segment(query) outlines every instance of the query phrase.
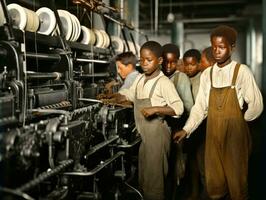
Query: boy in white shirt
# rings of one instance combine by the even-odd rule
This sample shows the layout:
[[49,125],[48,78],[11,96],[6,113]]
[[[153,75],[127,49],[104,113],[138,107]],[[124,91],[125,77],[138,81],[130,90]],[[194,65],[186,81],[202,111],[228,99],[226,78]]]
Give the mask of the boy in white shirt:
[[[192,108],[190,115],[185,125],[181,131],[175,133],[173,138],[178,142],[187,137],[198,127],[203,120],[207,117],[207,127],[205,153],[205,171],[207,192],[210,198],[215,199],[220,199],[229,196],[229,199],[236,200],[248,200],[248,161],[251,149],[251,142],[247,122],[255,119],[262,113],[263,107],[262,95],[249,68],[245,64],[240,64],[230,59],[235,46],[237,37],[236,29],[223,25],[217,27],[212,31],[210,36],[213,56],[216,62],[213,67],[205,69],[201,76],[199,92],[197,96],[195,104]],[[242,110],[245,102],[247,105],[247,109],[244,114]]]
[[134,114],[136,126],[141,136],[142,140],[139,151],[139,184],[144,196],[145,200],[165,200],[165,181],[168,171],[168,158],[171,138],[170,131],[164,118],[165,115],[175,116],[180,117],[184,110],[183,104],[172,82],[161,72],[160,67],[163,61],[162,54],[162,49],[160,44],[154,41],[148,41],[141,46],[140,53],[140,63],[143,73],[137,77],[132,86],[128,89],[119,90],[119,94],[113,94],[114,101],[121,103],[126,100],[131,100],[134,104]]

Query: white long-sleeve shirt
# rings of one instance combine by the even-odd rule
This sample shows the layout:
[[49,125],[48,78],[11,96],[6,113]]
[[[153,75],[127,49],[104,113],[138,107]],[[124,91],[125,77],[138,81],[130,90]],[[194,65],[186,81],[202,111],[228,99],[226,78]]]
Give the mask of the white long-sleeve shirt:
[[[244,115],[244,119],[247,121],[251,121],[255,119],[262,113],[263,109],[263,101],[261,93],[256,83],[253,75],[250,69],[245,65],[241,64],[236,81],[235,87],[240,107],[242,110],[244,102],[248,103],[248,108]],[[196,98],[195,105],[192,107],[190,115],[183,129],[188,133],[188,136],[194,131],[207,116],[208,113],[209,97],[211,85],[210,76],[210,72],[211,68],[206,68],[202,74],[200,80],[200,85],[198,94]],[[213,87],[218,88],[229,86],[231,85],[235,67],[237,62],[233,60],[231,63],[221,68],[217,66],[217,63],[213,67],[213,74],[212,79],[213,83]]]
[[[127,99],[133,102],[134,102],[135,98],[142,99],[149,98],[149,95],[152,88],[155,82],[159,77],[160,79],[156,86],[153,94],[151,98],[151,102],[152,106],[169,106],[175,111],[176,117],[180,117],[182,114],[184,110],[183,103],[178,94],[176,90],[174,85],[169,78],[165,76],[161,71],[160,74],[157,76],[149,80],[144,84],[145,76],[143,79],[143,75],[140,74],[129,89],[124,89],[119,91],[120,94],[125,95]],[[136,86],[137,88],[137,97],[135,97],[135,96]],[[142,79],[139,81],[140,77]]]

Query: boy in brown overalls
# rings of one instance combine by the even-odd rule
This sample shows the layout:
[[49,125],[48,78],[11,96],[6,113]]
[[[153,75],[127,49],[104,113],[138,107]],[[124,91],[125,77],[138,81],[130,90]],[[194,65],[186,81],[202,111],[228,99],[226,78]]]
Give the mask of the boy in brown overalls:
[[[263,109],[263,105],[262,96],[252,73],[248,67],[244,64],[240,64],[230,59],[236,43],[237,33],[235,29],[231,27],[222,25],[216,28],[212,31],[210,36],[213,56],[216,62],[213,66],[204,70],[201,76],[199,92],[195,104],[192,108],[190,115],[185,125],[181,131],[175,133],[173,138],[178,142],[187,137],[199,126],[203,119],[207,117],[207,127],[205,153],[205,167],[206,185],[208,194],[211,199],[222,199],[226,198],[234,200],[248,200],[248,163],[251,147],[251,143],[247,121],[253,120],[259,116]],[[247,109],[243,114],[242,110],[245,102],[247,105]]]

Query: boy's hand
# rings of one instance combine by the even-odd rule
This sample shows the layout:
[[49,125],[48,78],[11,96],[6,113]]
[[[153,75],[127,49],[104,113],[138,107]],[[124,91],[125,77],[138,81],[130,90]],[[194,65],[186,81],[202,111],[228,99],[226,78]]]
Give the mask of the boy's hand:
[[141,111],[141,112],[143,115],[144,116],[147,118],[157,113],[157,111],[156,107],[145,107],[147,108],[143,108]]
[[181,130],[177,132],[176,132],[173,137],[173,139],[176,143],[180,143],[187,135],[187,132],[185,130]]
[[97,95],[97,97],[96,98],[100,100],[109,99],[115,99],[121,95],[118,93],[113,93],[111,94],[101,94]]

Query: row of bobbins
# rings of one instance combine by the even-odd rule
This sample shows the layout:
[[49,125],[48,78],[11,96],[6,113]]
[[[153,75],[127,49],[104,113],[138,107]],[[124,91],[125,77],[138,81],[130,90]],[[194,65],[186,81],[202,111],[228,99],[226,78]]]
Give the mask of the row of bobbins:
[[[95,28],[91,29],[85,26],[81,25],[77,17],[69,12],[65,10],[58,10],[58,12],[62,25],[65,34],[66,40],[77,42],[88,45],[93,45],[100,48],[108,48],[111,42],[114,49],[116,53],[120,53],[126,51],[131,51],[138,56],[140,47],[136,43],[136,49],[132,41],[128,41],[129,50],[125,41],[119,37],[114,35],[110,37],[104,30],[96,29]],[[28,31],[33,32],[37,32],[41,34],[48,35],[56,35],[60,34],[59,30],[54,13],[52,10],[46,7],[41,7],[35,12],[31,10],[14,3],[7,6],[9,12],[14,26],[19,29]],[[0,26],[4,24],[5,21],[3,11],[0,6]]]
[[123,41],[120,37],[116,36],[111,36],[111,40],[113,48],[114,48],[116,53],[120,53],[126,51],[131,51],[138,56],[139,56],[140,47],[139,44],[136,43],[136,49],[133,42],[129,41],[127,41],[128,44],[128,48],[124,39]]
[[[9,12],[14,26],[15,27],[26,31],[35,32],[46,35],[59,35],[60,33],[58,26],[56,23],[56,19],[53,11],[47,7],[43,7],[39,9],[35,12],[31,10],[14,3],[7,5],[8,11]],[[108,48],[110,44],[110,39],[107,33],[103,30],[94,29],[90,29],[86,26],[82,26],[76,16],[65,10],[58,10],[58,12],[62,25],[65,35],[66,40],[70,41],[79,42],[83,44],[87,44],[94,45],[100,48]],[[3,25],[4,16],[0,15],[0,25]]]

